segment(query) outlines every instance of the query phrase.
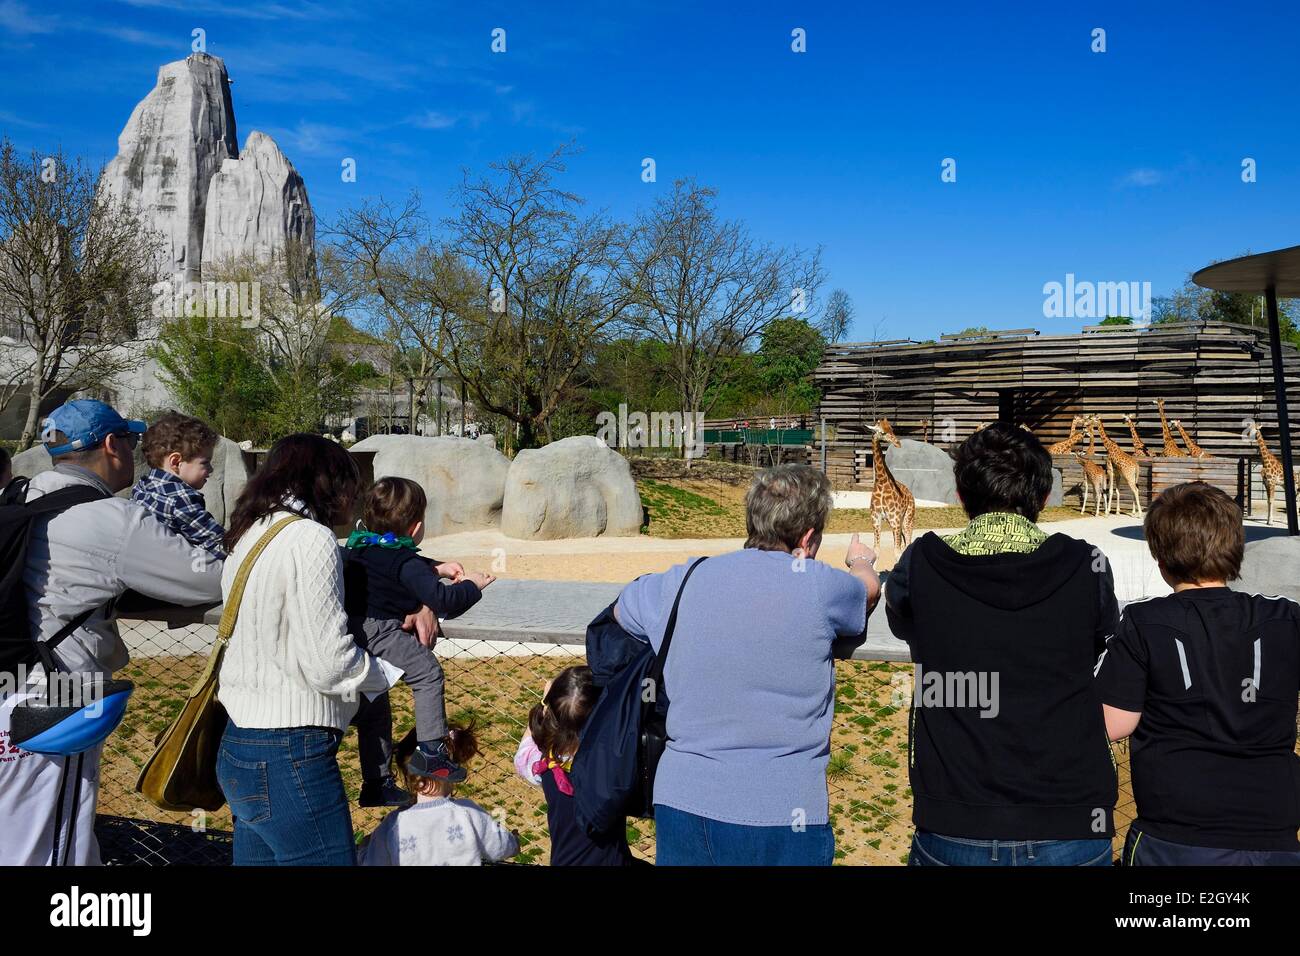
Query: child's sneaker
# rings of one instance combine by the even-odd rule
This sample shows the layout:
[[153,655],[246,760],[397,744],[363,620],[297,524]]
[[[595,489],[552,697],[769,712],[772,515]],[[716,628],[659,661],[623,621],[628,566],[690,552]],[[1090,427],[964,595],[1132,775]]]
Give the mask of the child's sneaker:
[[407,770],[414,774],[454,783],[464,781],[468,772],[451,760],[444,741],[432,741],[420,742],[407,763]]

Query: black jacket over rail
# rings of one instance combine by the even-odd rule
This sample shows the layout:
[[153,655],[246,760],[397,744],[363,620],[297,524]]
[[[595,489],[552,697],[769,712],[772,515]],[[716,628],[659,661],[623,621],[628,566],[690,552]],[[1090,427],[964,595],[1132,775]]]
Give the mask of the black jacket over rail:
[[[986,840],[1090,839],[1113,836],[1112,810],[1117,799],[1117,777],[1094,676],[1094,665],[1119,619],[1111,570],[1103,555],[1085,541],[1054,533],[1034,553],[962,556],[931,532],[906,549],[886,585],[887,618],[894,633],[909,644],[920,681],[914,688],[909,737],[909,761],[916,827],[943,835]],[[993,696],[993,706],[980,706],[977,686]]]

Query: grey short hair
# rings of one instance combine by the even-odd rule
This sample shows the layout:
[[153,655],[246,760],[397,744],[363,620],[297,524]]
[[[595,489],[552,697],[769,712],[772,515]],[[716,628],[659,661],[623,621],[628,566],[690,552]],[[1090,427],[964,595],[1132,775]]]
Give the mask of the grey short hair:
[[832,505],[831,484],[825,475],[808,465],[790,464],[762,470],[756,474],[746,495],[746,520],[748,539],[745,546],[765,550],[794,550],[805,532],[811,529],[818,533],[824,530]]

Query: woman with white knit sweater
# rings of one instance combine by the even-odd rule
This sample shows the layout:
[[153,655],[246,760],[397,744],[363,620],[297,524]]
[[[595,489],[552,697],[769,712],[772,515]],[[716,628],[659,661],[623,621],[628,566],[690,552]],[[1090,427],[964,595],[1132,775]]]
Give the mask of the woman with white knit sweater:
[[272,529],[283,523],[251,566],[219,675],[219,699],[230,717],[218,758],[219,781],[234,816],[234,864],[239,865],[353,865],[354,859],[352,822],[335,754],[362,692],[382,690],[384,682],[376,661],[352,641],[343,606],[342,565],[332,525],[348,521],[361,482],[352,456],[336,444],[318,436],[299,434],[279,440],[246,486],[231,517],[222,590],[227,602],[245,558]]

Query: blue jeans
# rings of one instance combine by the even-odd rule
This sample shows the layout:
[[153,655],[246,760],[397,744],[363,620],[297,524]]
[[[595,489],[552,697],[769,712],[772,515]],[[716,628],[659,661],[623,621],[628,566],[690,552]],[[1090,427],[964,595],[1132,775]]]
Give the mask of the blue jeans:
[[1109,866],[1113,860],[1110,838],[1036,841],[998,840],[977,840],[942,836],[928,831],[918,830],[914,833],[909,860],[910,866]]
[[656,866],[830,866],[833,860],[835,843],[833,831],[828,824],[807,826],[797,831],[791,826],[748,826],[721,822],[666,806],[655,804],[656,839]]
[[241,729],[231,721],[224,732],[217,762],[218,780],[234,816],[233,863],[238,866],[306,865],[355,865],[355,854],[351,818],[336,757],[342,734],[331,728]]

